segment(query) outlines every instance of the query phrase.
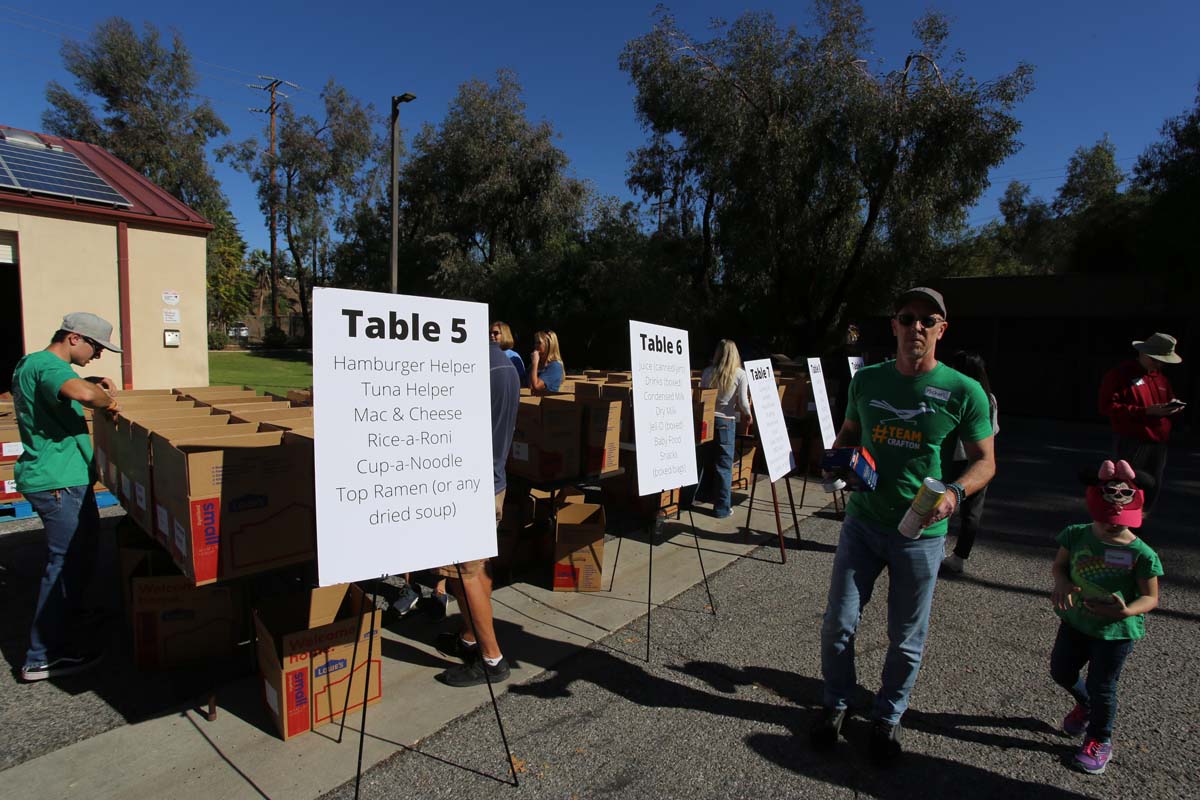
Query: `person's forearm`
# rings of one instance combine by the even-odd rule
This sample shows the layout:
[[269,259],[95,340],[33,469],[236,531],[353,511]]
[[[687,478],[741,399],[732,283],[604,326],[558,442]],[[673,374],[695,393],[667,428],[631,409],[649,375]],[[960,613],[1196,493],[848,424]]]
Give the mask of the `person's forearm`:
[[96,410],[104,410],[110,408],[115,402],[113,398],[102,388],[97,384],[93,383],[89,383],[93,391],[92,396],[80,401],[83,406]]
[[1141,596],[1126,606],[1126,612],[1128,616],[1135,616],[1147,613],[1158,607],[1158,598],[1150,596]]
[[833,447],[837,448],[850,447],[858,447],[861,443],[861,432],[857,430],[847,430],[844,426],[836,438]]
[[993,478],[996,470],[994,460],[990,459],[980,459],[971,462],[956,482],[963,487],[965,496],[970,496],[983,489]]

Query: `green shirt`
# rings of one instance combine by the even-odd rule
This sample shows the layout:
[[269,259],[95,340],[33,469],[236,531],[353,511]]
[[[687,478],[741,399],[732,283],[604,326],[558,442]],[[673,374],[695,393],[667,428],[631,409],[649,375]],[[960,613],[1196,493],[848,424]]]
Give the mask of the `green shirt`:
[[93,450],[82,408],[78,402],[59,397],[59,392],[64,382],[79,377],[68,362],[49,351],[44,350],[27,355],[19,361],[13,373],[12,386],[15,411],[24,451],[15,465],[14,472],[18,491],[25,493],[88,485],[93,482]]
[[[943,446],[950,455],[957,438],[971,443],[992,436],[988,398],[978,382],[941,363],[928,372],[915,376],[905,376],[898,371],[894,360],[860,369],[850,383],[846,419],[858,423],[862,430],[862,444],[875,460],[878,482],[875,491],[852,492],[848,506],[849,515],[888,527],[898,527],[925,477],[942,478]],[[923,530],[922,537],[945,536],[949,524],[944,520]]]
[[1125,545],[1102,542],[1095,534],[1091,523],[1070,525],[1057,535],[1056,541],[1069,552],[1070,580],[1082,590],[1073,599],[1073,608],[1055,613],[1073,627],[1091,637],[1106,640],[1136,640],[1145,636],[1144,614],[1119,620],[1113,620],[1096,615],[1084,607],[1082,599],[1119,594],[1127,606],[1141,596],[1136,580],[1162,576],[1164,572],[1158,555],[1140,537]]

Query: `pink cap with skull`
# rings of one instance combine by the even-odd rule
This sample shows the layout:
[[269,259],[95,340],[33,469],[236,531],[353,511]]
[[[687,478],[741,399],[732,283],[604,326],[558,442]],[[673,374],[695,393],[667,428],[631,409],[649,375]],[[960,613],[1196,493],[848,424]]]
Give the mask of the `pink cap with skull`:
[[1135,470],[1124,460],[1117,461],[1105,460],[1096,471],[1088,470],[1081,476],[1088,485],[1086,491],[1086,502],[1093,520],[1108,525],[1121,525],[1129,527],[1140,527],[1142,523],[1142,511],[1144,503],[1144,490],[1153,480],[1147,473]]

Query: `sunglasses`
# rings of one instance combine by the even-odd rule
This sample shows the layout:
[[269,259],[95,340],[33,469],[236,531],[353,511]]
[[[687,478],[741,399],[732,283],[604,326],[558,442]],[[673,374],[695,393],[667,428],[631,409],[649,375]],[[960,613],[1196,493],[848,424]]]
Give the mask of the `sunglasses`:
[[94,340],[86,336],[81,336],[82,339],[93,348],[93,357],[99,356],[104,347]]
[[902,313],[895,315],[894,319],[902,325],[906,327],[910,326],[915,322],[920,322],[923,328],[930,329],[946,320],[932,315],[923,317],[919,317],[911,313]]
[[498,330],[491,330],[489,334],[491,338],[498,338],[501,336],[501,332]]
[[1128,488],[1105,487],[1102,491],[1102,494],[1107,497],[1111,496],[1123,498],[1132,498],[1136,495],[1136,490]]

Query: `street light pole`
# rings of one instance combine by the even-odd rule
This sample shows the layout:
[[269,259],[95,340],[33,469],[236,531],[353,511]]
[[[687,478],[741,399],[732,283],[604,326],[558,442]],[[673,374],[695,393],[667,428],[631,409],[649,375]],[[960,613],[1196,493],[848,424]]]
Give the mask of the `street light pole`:
[[391,228],[390,253],[391,293],[396,294],[398,290],[398,208],[397,204],[398,184],[399,117],[399,104],[410,102],[416,99],[415,95],[407,93],[391,97],[391,173],[390,184]]

